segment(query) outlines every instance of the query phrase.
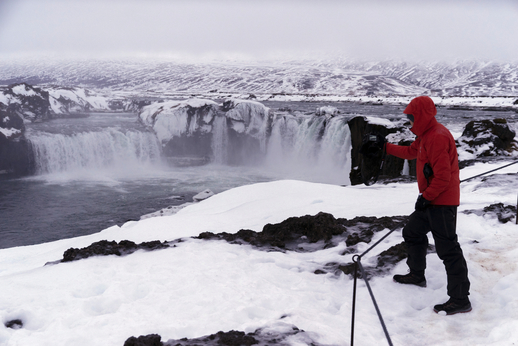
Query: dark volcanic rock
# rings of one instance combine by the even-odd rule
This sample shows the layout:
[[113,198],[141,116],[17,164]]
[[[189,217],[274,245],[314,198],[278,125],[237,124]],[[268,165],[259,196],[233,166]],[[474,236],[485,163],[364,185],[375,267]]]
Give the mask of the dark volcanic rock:
[[150,251],[169,247],[168,243],[158,241],[144,242],[138,245],[131,241],[123,240],[118,243],[114,241],[101,240],[103,241],[96,242],[87,247],[81,249],[71,248],[65,251],[61,262],[68,262],[86,258],[93,256],[100,256],[113,255],[120,256],[130,254],[141,249]]
[[303,236],[312,244],[322,239],[327,243],[331,240],[334,235],[341,235],[346,229],[330,214],[321,212],[314,216],[292,217],[278,224],[268,224],[263,227],[263,241],[282,245],[278,247],[285,247],[281,244],[292,241]]
[[492,120],[480,120],[470,121],[466,126],[461,136],[457,141],[459,147],[463,147],[468,153],[474,154],[478,157],[484,157],[502,155],[508,155],[510,152],[518,150],[517,144],[514,138],[516,133],[509,128],[506,119],[494,119]]
[[21,136],[25,131],[25,125],[18,104],[12,104],[8,106],[0,103],[0,128],[10,129],[8,128],[19,130]]
[[250,244],[259,248],[265,248],[269,250],[309,252],[316,251],[331,247],[337,246],[340,242],[345,241],[351,252],[355,251],[354,246],[360,242],[370,243],[374,233],[386,229],[394,229],[402,227],[407,218],[402,216],[386,217],[381,218],[360,216],[349,220],[341,218],[337,219],[331,214],[321,212],[313,216],[307,215],[300,217],[291,217],[278,224],[268,224],[264,226],[262,232],[257,232],[250,230],[241,230],[235,234],[223,233],[216,234],[209,232],[201,233],[196,239],[217,239],[238,244]]
[[497,204],[492,204],[486,207],[481,210],[467,210],[463,213],[470,214],[475,214],[480,216],[485,215],[491,216],[497,218],[499,222],[504,223],[504,224],[514,219],[516,220],[517,214],[517,206],[507,205],[502,204],[504,203],[495,203]]
[[215,334],[199,338],[193,339],[187,339],[187,338],[176,340],[170,340],[165,343],[164,346],[189,346],[202,345],[209,346],[207,345],[237,346],[246,346],[255,345],[260,342],[254,338],[255,333],[247,333],[232,330],[228,332],[223,332],[221,331]]
[[163,344],[161,341],[161,336],[156,334],[151,334],[149,335],[141,336],[137,337],[133,337],[133,336],[129,338],[125,341],[124,346],[162,346]]
[[334,236],[341,235],[347,230],[342,223],[342,219],[335,219],[333,215],[321,212],[314,216],[307,215],[300,217],[292,217],[278,224],[268,224],[264,226],[262,232],[257,232],[250,230],[241,230],[235,234],[224,233],[216,234],[206,232],[199,235],[197,239],[220,239],[235,243],[248,243],[257,247],[264,248],[270,248],[280,250],[308,251],[304,244],[321,242],[318,247],[310,247],[313,251],[330,246],[334,246],[332,241]]
[[23,321],[20,319],[16,319],[8,321],[4,324],[6,328],[17,329],[23,328]]
[[[241,230],[234,234],[224,232],[217,234],[206,232],[192,238],[207,240],[224,240],[233,244],[249,244],[260,250],[273,251],[283,251],[312,252],[336,246],[344,241],[347,246],[342,255],[358,252],[356,247],[360,243],[370,243],[375,233],[385,230],[395,231],[402,228],[409,218],[405,216],[381,217],[382,218],[361,216],[349,220],[344,218],[337,219],[329,213],[321,212],[313,216],[291,217],[278,224],[266,224],[261,232],[257,232],[250,230]],[[102,240],[82,249],[72,248],[66,250],[60,262],[68,262],[94,256],[114,255],[119,256],[130,254],[140,249],[149,250],[163,249],[171,246],[175,242],[179,243],[183,239],[179,239],[173,242],[152,241],[139,244],[126,240],[119,242]],[[366,268],[367,275],[382,275],[387,272],[397,263],[406,257],[406,249],[402,243],[378,254],[376,266]],[[315,270],[315,274],[331,273],[338,275],[342,272],[349,275],[354,272],[354,263],[328,263],[321,268]]]
[[[400,261],[408,257],[406,245],[404,242],[393,246],[377,255],[376,266],[368,266],[362,265],[365,273],[368,279],[374,276],[381,276],[387,274]],[[341,272],[347,275],[354,276],[356,264],[355,262],[341,263],[332,262],[325,265],[323,270],[317,274],[322,274],[328,272],[338,274]],[[427,253],[431,253],[435,252],[435,246],[429,244]],[[357,270],[357,277],[361,278],[362,276],[359,267]]]
[[[0,175],[16,176],[22,176],[30,174],[34,171],[34,165],[31,147],[24,136],[25,131],[25,127],[19,104],[12,104],[8,106],[0,103],[0,136]],[[8,135],[4,134],[5,131]]]
[[319,346],[320,344],[312,339],[306,332],[292,325],[283,324],[280,328],[273,329],[265,328],[261,328],[252,333],[248,333],[233,330],[226,332],[221,331],[215,334],[192,339],[185,338],[176,340],[169,340],[163,343],[164,346],[248,346],[255,345],[259,346],[278,345],[286,346],[294,344],[286,340],[290,337],[296,335],[299,342],[303,341],[307,345]]
[[384,268],[390,265],[394,265],[400,261],[408,257],[406,243],[402,242],[402,243],[395,245],[384,251],[379,254],[377,260],[377,268]]
[[[347,248],[342,254],[349,254],[357,252],[357,243],[370,243],[375,233],[387,229],[392,230],[401,229],[409,218],[405,216],[381,217],[382,218],[360,216],[350,220],[334,218],[331,214],[321,212],[314,216],[292,217],[276,225],[267,224],[260,233],[250,230],[241,230],[235,234],[223,233],[216,234],[209,232],[201,233],[196,239],[217,240],[223,240],[236,244],[250,244],[260,249],[271,251],[285,251],[312,252],[335,246],[342,242],[346,242]],[[376,266],[365,268],[368,276],[381,275],[387,272],[397,263],[407,257],[405,245],[399,244],[379,254]],[[355,263],[338,263],[334,262],[327,264],[321,268],[316,270],[315,274],[333,273],[338,275],[342,272],[348,275],[353,275]]]

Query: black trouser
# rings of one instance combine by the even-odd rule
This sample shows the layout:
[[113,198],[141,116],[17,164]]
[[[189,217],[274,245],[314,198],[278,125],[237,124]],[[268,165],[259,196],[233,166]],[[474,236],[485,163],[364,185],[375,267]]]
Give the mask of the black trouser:
[[408,255],[407,264],[411,271],[424,273],[426,266],[426,258],[428,243],[427,233],[431,230],[435,243],[436,251],[439,257],[444,263],[447,275],[447,292],[450,297],[457,299],[468,298],[470,283],[468,277],[468,272],[467,265],[457,238],[456,229],[457,206],[431,206],[422,211],[416,211],[410,215],[409,220],[403,230],[403,236],[407,245]]

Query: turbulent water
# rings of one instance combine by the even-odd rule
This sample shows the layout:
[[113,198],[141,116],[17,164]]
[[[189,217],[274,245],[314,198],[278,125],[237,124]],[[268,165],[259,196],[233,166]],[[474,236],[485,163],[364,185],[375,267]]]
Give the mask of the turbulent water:
[[[170,206],[191,202],[194,194],[209,188],[216,193],[241,185],[286,178],[337,184],[348,184],[350,167],[350,135],[346,120],[360,114],[396,119],[401,116],[402,107],[365,105],[346,103],[331,104],[341,112],[328,122],[323,133],[322,117],[314,117],[316,109],[331,103],[288,102],[264,103],[275,111],[276,116],[270,137],[264,144],[265,157],[260,165],[227,166],[228,158],[228,134],[223,122],[214,124],[212,148],[212,164],[192,167],[175,166],[162,161],[160,144],[154,134],[138,122],[135,114],[99,114],[27,125],[27,136],[33,146],[38,174],[29,178],[0,181],[0,248],[40,243],[98,232],[107,227],[137,219],[142,215]],[[439,109],[438,119],[458,135],[469,120],[504,116],[516,125],[516,112],[498,112],[466,111]]]

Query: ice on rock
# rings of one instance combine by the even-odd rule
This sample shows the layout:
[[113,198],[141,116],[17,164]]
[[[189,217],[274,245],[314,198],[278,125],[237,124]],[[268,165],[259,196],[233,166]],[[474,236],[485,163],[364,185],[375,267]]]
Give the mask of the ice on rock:
[[232,127],[236,132],[240,133],[244,132],[257,138],[263,138],[268,125],[268,120],[272,119],[272,114],[269,108],[258,102],[246,100],[229,99],[224,103],[224,107],[229,109],[226,114],[226,117],[232,120]]
[[160,103],[155,103],[143,108],[139,115],[140,118],[143,123],[153,128],[158,138],[162,142],[166,142],[174,137],[178,137],[184,134],[192,134],[197,131],[206,132],[210,132],[211,128],[210,124],[218,110],[218,104],[212,100],[194,99],[190,99],[183,101],[171,101]]

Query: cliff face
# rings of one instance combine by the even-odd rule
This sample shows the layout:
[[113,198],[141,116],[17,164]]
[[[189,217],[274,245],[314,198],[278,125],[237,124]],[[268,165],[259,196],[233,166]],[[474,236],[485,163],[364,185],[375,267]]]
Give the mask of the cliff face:
[[25,126],[23,119],[20,115],[20,110],[17,104],[6,106],[0,102],[0,177],[5,176],[20,176],[27,175],[33,172],[34,168],[29,144],[24,136]]

